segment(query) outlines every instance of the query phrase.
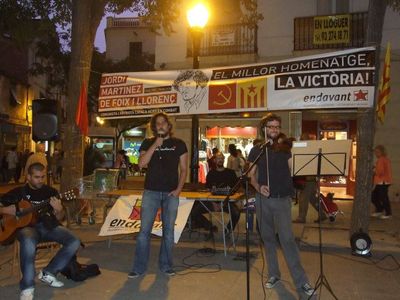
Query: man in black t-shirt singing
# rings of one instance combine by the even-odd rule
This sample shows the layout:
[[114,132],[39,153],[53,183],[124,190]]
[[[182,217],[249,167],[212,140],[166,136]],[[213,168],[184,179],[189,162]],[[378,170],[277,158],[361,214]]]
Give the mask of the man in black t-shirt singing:
[[[206,177],[206,187],[212,191],[220,189],[232,188],[236,183],[238,179],[236,175],[234,170],[230,169],[224,167],[224,162],[225,158],[222,152],[217,152],[215,155],[215,160],[216,168],[209,171]],[[220,209],[219,205],[214,202],[209,202],[209,201],[201,203],[198,201],[196,201],[193,207],[192,211],[192,215],[193,227],[201,227],[206,229],[215,231],[216,227],[211,225],[212,224],[203,214],[209,211],[215,211]],[[232,224],[233,231],[239,219],[240,215],[240,209],[236,203],[231,203],[230,201],[230,205]],[[229,222],[227,225],[225,233],[229,233],[231,227]],[[227,205],[224,210],[228,211]],[[207,206],[208,210],[204,207]]]
[[37,223],[18,229],[16,236],[20,244],[20,265],[22,276],[20,283],[21,294],[19,299],[33,299],[34,293],[35,260],[36,246],[39,242],[57,242],[64,245],[45,268],[39,272],[38,279],[52,287],[62,287],[64,284],[56,278],[57,273],[65,267],[76,252],[80,245],[80,240],[67,229],[61,225],[59,221],[63,219],[65,212],[60,199],[58,199],[58,192],[53,188],[44,184],[46,180],[46,167],[40,163],[32,163],[27,170],[27,182],[24,186],[15,188],[4,195],[1,200],[0,214],[6,214],[14,216],[18,213],[22,200],[29,202],[32,206],[37,208]]
[[188,157],[187,150],[185,143],[180,139],[172,137],[172,125],[169,120],[168,116],[164,113],[157,113],[151,118],[150,127],[154,136],[144,140],[140,148],[139,165],[140,169],[147,166],[147,168],[141,207],[141,226],[140,231],[137,237],[133,269],[128,275],[128,278],[135,278],[145,273],[147,269],[150,247],[150,238],[153,225],[158,209],[161,208],[162,224],[162,236],[161,247],[159,255],[159,267],[161,271],[167,275],[172,276],[176,274],[173,268],[172,251],[174,240],[174,228],[179,202],[179,195],[183,187],[186,178],[187,170],[187,161]]

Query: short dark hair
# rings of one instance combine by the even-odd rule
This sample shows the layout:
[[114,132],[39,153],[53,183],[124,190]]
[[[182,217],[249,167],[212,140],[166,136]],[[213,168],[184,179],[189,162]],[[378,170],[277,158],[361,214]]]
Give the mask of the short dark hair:
[[46,168],[43,164],[39,162],[36,162],[30,165],[29,166],[27,170],[27,173],[30,175],[32,175],[34,171],[42,171],[46,169]]
[[154,136],[157,136],[157,132],[156,123],[157,118],[161,116],[161,118],[162,116],[167,123],[168,123],[170,132],[170,135],[172,135],[172,124],[167,114],[163,112],[160,112],[155,114],[151,117],[150,124],[150,128]]
[[237,149],[235,144],[229,144],[228,147],[228,151],[232,156],[236,157],[237,155]]

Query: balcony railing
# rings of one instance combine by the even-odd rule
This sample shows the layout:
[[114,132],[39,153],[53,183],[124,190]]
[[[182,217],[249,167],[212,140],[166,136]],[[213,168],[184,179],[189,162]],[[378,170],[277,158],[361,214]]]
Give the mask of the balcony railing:
[[107,17],[107,28],[114,27],[122,28],[124,27],[128,27],[132,28],[133,27],[137,27],[144,26],[144,24],[140,19],[140,18],[135,17],[119,18]]
[[[208,26],[204,28],[200,46],[199,56],[205,56],[230,55],[257,53],[257,27],[243,24],[230,24],[228,25],[222,25]],[[187,54],[188,58],[192,56],[192,38],[190,32],[188,33]]]
[[361,12],[357,13],[353,13],[349,14],[349,43],[332,43],[334,42],[326,43],[314,43],[314,23],[315,17],[324,17],[322,16],[294,18],[294,50],[307,50],[320,49],[343,48],[361,47],[364,46],[366,28],[367,20],[367,12]]

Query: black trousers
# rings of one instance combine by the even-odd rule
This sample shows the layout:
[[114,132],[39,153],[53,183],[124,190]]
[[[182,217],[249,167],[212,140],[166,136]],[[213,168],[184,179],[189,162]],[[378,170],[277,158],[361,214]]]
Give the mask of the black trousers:
[[371,200],[375,207],[376,211],[377,212],[381,212],[385,211],[386,216],[387,215],[391,215],[392,214],[391,209],[391,207],[388,195],[388,191],[389,185],[383,184],[377,184],[372,192]]

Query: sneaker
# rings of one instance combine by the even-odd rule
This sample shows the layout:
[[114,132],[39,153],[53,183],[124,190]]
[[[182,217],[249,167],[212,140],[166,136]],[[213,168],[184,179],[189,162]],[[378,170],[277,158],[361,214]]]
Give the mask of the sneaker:
[[27,288],[29,289],[25,289],[21,291],[20,296],[20,300],[33,300],[34,296],[34,288]]
[[268,279],[268,280],[265,285],[266,287],[266,288],[270,289],[274,287],[280,280],[280,278],[272,276]]
[[392,215],[382,215],[378,218],[383,219],[388,219],[392,217]]
[[376,213],[372,213],[371,216],[372,217],[381,217],[382,216],[382,212],[374,212]]
[[311,287],[312,286],[308,283],[306,283],[302,285],[301,288],[304,293],[309,296],[315,295],[315,289]]
[[132,272],[128,273],[128,278],[133,279],[138,277],[142,274],[140,274],[136,272]]
[[52,274],[46,273],[41,270],[39,273],[38,278],[41,281],[51,286],[52,287],[60,287],[64,286],[64,283],[60,281],[54,276]]
[[165,271],[164,270],[164,274],[165,274],[169,276],[175,276],[176,274],[176,273],[173,269],[169,269]]

